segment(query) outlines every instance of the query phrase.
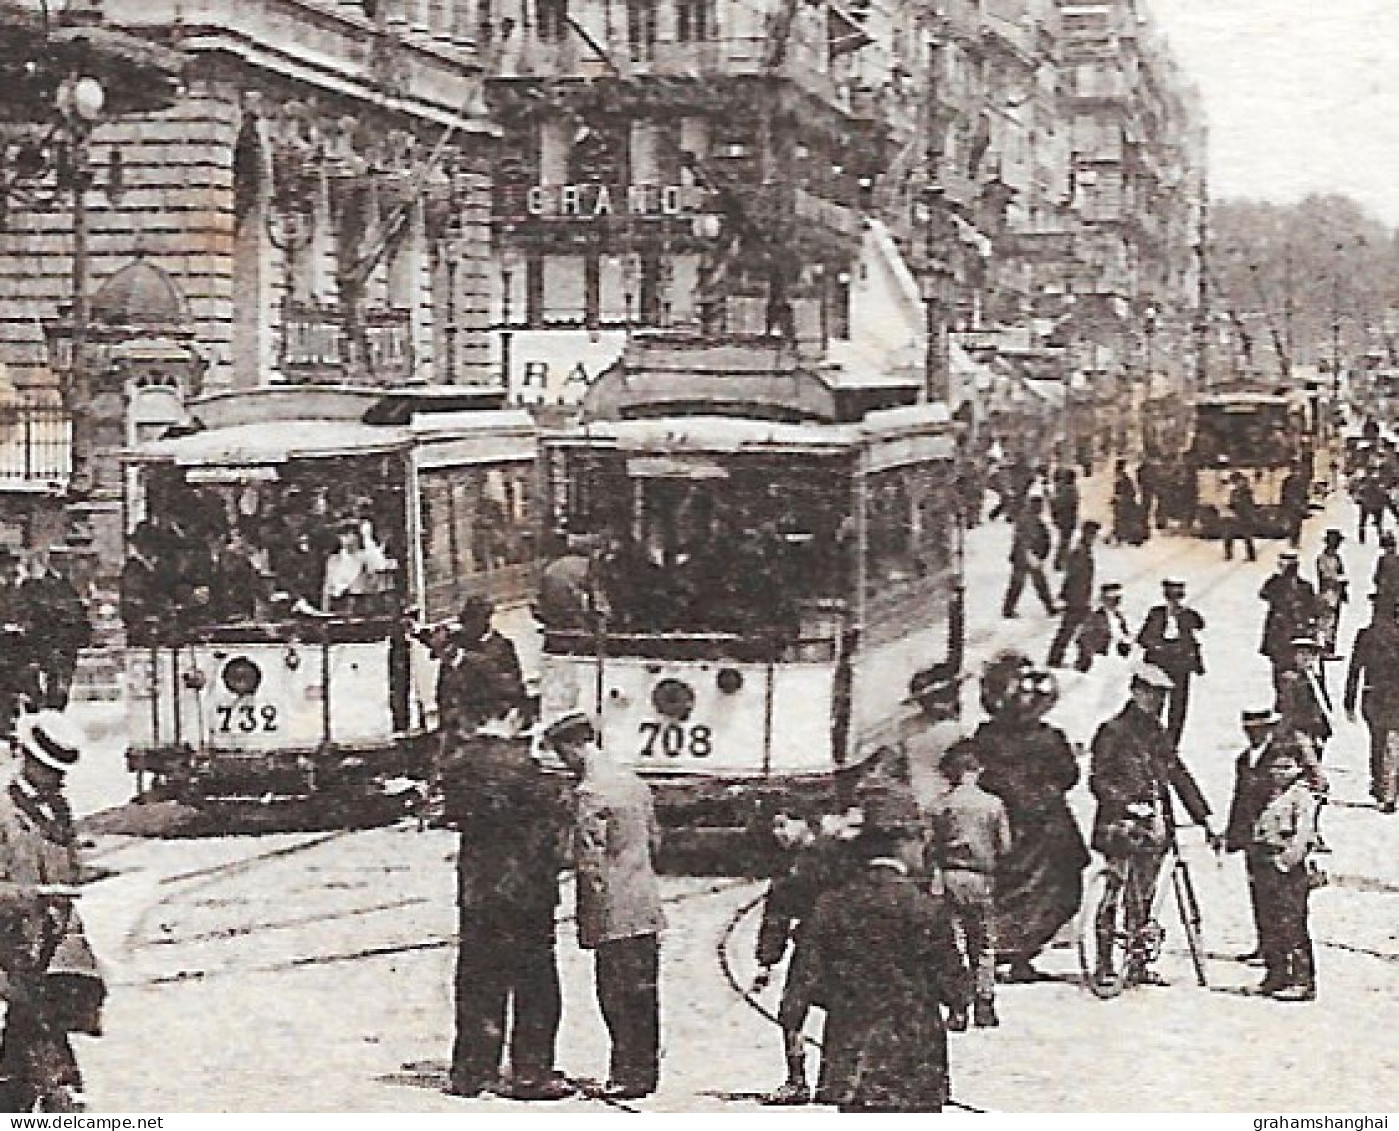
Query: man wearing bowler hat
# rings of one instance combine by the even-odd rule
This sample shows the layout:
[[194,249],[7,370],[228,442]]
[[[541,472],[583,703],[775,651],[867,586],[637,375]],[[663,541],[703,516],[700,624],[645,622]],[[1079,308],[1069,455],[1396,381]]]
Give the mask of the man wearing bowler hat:
[[1297,551],[1288,549],[1279,554],[1276,572],[1263,583],[1259,595],[1267,607],[1259,650],[1272,664],[1275,689],[1279,686],[1282,673],[1293,665],[1293,640],[1299,637],[1310,637],[1315,630],[1319,609],[1316,593],[1311,584],[1299,574]]
[[542,741],[580,778],[575,792],[574,835],[579,946],[595,951],[596,995],[611,1038],[610,1076],[602,1095],[615,1099],[641,1099],[657,1089],[659,1070],[659,934],[665,924],[653,859],[661,840],[650,789],[633,770],[611,759],[599,744],[592,720],[581,711],[562,715],[543,732]]
[[1149,611],[1138,637],[1138,643],[1144,648],[1144,660],[1170,676],[1166,730],[1173,745],[1179,747],[1188,708],[1191,679],[1205,672],[1199,635],[1205,626],[1204,618],[1195,610],[1184,604],[1186,587],[1183,581],[1168,579],[1162,581],[1164,602]]
[[20,760],[16,774],[0,795],[0,962],[8,1005],[0,1051],[0,1111],[14,1112],[81,1110],[82,1079],[68,1038],[71,1031],[97,1032],[102,988],[76,909],[79,865],[71,812],[61,790],[67,773],[78,761],[83,734],[57,711],[47,710],[20,718],[14,742]]

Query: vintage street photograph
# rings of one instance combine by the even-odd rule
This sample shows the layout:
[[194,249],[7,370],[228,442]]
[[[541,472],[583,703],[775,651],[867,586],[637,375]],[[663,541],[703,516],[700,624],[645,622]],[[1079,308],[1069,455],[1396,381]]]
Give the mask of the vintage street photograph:
[[1399,1105],[1399,143],[1399,4],[1367,0],[0,0],[0,1111],[7,1113],[559,1113],[1215,1113],[1380,1117]]

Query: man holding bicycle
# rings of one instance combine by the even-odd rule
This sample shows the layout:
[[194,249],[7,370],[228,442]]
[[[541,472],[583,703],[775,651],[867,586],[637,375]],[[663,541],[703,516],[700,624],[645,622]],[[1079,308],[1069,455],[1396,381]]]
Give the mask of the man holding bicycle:
[[[1102,724],[1093,740],[1089,787],[1098,803],[1091,846],[1102,854],[1124,888],[1128,930],[1140,929],[1150,915],[1153,896],[1164,857],[1176,834],[1170,793],[1173,788],[1193,822],[1203,827],[1212,848],[1221,842],[1209,823],[1211,811],[1192,775],[1176,753],[1173,742],[1159,720],[1173,685],[1172,677],[1157,666],[1143,662],[1134,669],[1128,702],[1119,714]],[[1145,957],[1129,957],[1128,984],[1164,984],[1160,976],[1147,969]],[[1101,945],[1095,979],[1110,982],[1117,974],[1111,967],[1111,945]]]

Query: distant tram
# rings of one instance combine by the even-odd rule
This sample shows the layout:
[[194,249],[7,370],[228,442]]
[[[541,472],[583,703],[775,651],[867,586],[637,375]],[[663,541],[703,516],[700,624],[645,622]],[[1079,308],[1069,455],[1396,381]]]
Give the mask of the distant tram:
[[1234,392],[1200,397],[1195,406],[1193,440],[1188,456],[1196,477],[1198,502],[1197,521],[1201,533],[1210,538],[1219,534],[1235,476],[1242,473],[1250,484],[1258,510],[1260,535],[1279,536],[1286,530],[1281,508],[1281,488],[1290,470],[1311,451],[1305,397],[1283,393]]
[[592,613],[546,617],[541,675],[543,720],[580,708],[598,718],[605,747],[654,782],[665,821],[694,827],[743,825],[761,798],[799,794],[828,797],[839,770],[855,768],[932,717],[955,715],[963,653],[962,541],[954,498],[956,433],[942,404],[899,404],[889,391],[846,390],[826,374],[742,358],[738,349],[668,350],[641,340],[589,393],[587,426],[545,437],[542,446],[549,526],[589,557]]
[[320,389],[260,391],[211,399],[196,409],[204,430],[145,444],[129,455],[129,545],[163,584],[153,607],[135,608],[125,592],[128,766],[144,786],[196,804],[303,801],[323,795],[381,791],[396,775],[424,775],[436,727],[436,659],[428,630],[455,617],[466,597],[484,596],[496,603],[496,625],[513,637],[529,669],[539,650],[530,607],[535,582],[536,432],[527,414],[499,409],[499,398],[456,389],[408,395]]

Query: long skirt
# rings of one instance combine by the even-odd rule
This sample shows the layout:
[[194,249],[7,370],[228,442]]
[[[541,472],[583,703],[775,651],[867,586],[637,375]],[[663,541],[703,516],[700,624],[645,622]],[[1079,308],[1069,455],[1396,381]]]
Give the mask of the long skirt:
[[1012,849],[998,864],[995,883],[995,898],[998,959],[1027,961],[1040,952],[1077,913],[1083,897],[1082,874],[1091,859],[1075,822],[1066,807],[1062,813],[1051,814],[1032,824],[1023,820],[1018,827],[1014,813],[1010,819],[1014,835]]

